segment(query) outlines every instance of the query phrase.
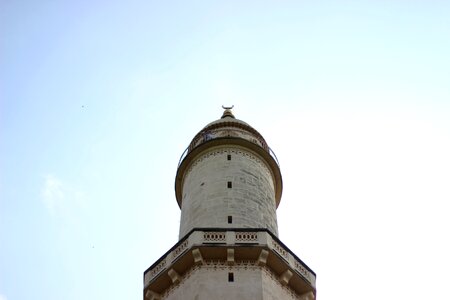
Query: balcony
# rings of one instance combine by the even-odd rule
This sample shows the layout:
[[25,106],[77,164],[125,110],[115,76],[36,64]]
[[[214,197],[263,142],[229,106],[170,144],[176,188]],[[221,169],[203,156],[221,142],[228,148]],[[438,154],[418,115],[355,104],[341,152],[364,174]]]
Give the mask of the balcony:
[[159,295],[176,285],[191,269],[203,264],[215,264],[232,265],[236,263],[243,263],[263,267],[277,278],[286,286],[290,288],[298,295],[309,293],[315,294],[316,274],[305,264],[275,236],[266,229],[251,229],[195,228],[175,245],[155,263],[144,272],[144,293]]

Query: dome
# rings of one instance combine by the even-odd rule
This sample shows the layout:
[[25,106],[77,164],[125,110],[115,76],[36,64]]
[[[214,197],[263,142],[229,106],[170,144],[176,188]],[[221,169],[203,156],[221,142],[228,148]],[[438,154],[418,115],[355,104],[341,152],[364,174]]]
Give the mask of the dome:
[[188,148],[188,152],[204,143],[208,142],[215,139],[226,138],[237,138],[246,140],[261,147],[266,151],[269,152],[270,150],[265,140],[259,132],[242,120],[236,119],[229,108],[227,108],[220,119],[214,121],[205,126],[192,140]]

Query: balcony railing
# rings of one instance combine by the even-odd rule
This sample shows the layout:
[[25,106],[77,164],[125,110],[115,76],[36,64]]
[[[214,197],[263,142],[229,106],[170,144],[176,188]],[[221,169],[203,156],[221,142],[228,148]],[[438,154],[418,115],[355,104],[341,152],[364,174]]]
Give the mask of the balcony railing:
[[316,276],[314,272],[305,264],[288,248],[274,235],[269,231],[265,229],[229,228],[225,229],[221,228],[195,228],[175,245],[150,267],[144,273],[144,286],[147,286],[158,277],[158,275],[166,271],[180,257],[187,251],[195,247],[207,247],[212,245],[217,246],[231,247],[234,245],[243,245],[247,244],[253,246],[257,246],[270,249],[274,252],[313,287],[315,286],[315,280]]

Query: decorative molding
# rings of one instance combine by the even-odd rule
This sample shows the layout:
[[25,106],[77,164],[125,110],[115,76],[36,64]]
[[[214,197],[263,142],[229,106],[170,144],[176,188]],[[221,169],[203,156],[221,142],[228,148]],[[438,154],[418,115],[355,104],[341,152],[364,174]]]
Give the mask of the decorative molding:
[[204,232],[203,235],[203,241],[206,242],[218,242],[222,243],[226,242],[226,232]]
[[257,156],[257,155],[250,151],[243,150],[243,148],[233,147],[226,146],[226,147],[218,149],[213,150],[203,154],[193,161],[184,174],[184,178],[187,178],[188,174],[192,171],[195,166],[203,161],[203,160],[223,154],[236,154],[250,159],[254,161],[259,164],[263,168],[266,173],[266,175],[273,176],[271,171],[265,162]]
[[180,277],[178,273],[172,268],[168,271],[168,274],[171,279],[173,284],[176,284],[180,282]]
[[233,265],[235,262],[234,253],[234,249],[232,248],[228,248],[227,251],[227,262],[229,265]]
[[315,298],[314,293],[310,291],[306,293],[301,295],[300,298],[300,300],[314,300]]
[[145,294],[145,299],[150,300],[160,300],[161,298],[161,296],[157,293],[153,291],[149,290],[147,290],[147,292]]
[[[236,261],[234,265],[230,266],[225,260],[205,260],[203,265],[197,265],[190,269],[179,278],[179,282],[170,286],[165,292],[161,294],[161,299],[165,299],[177,289],[182,287],[189,282],[186,280],[193,276],[192,275],[201,270],[228,271],[251,270],[260,270],[270,277],[275,283],[294,299],[299,300],[314,300],[314,298],[306,298],[311,296],[308,293],[301,296],[296,293],[288,284],[284,284],[280,279],[281,276],[277,276],[276,274],[266,267],[258,265],[257,261],[243,260],[245,261]],[[286,277],[285,281],[289,282],[289,281],[293,273],[287,270],[281,275]],[[315,294],[311,293],[312,297]],[[289,275],[288,271],[290,272],[290,278]]]
[[174,260],[182,253],[188,248],[188,239],[185,240],[185,241],[176,248],[175,249],[172,253],[172,260]]
[[[186,262],[186,259],[179,259],[183,256],[192,255],[190,269],[204,266],[219,269],[223,269],[233,267],[237,265],[249,267],[264,267],[272,270],[274,260],[269,260],[273,255],[276,260],[282,260],[285,265],[285,270],[288,269],[297,277],[301,277],[310,285],[312,289],[315,289],[315,274],[300,260],[293,254],[267,230],[258,230],[256,227],[250,230],[242,229],[198,229],[193,231],[169,251],[156,263],[144,273],[144,286],[146,291],[152,289],[167,276],[176,282],[178,281],[174,270],[180,270],[178,276],[181,282],[186,270],[176,266],[182,261]],[[204,248],[219,247],[224,249],[221,255],[220,261],[204,258],[202,252]],[[254,260],[250,261],[243,261],[239,247],[251,247],[251,249],[259,248],[254,254]],[[280,278],[286,282],[288,273],[282,277],[277,273],[277,280],[281,285]],[[171,273],[169,275],[169,269],[173,269]]]
[[199,264],[203,264],[203,258],[201,253],[199,249],[194,249],[193,251],[192,249],[192,253],[194,260],[194,264],[198,265]]
[[249,242],[252,243],[258,242],[258,232],[235,232],[235,241],[241,243]]
[[294,264],[295,266],[295,270],[299,272],[298,273],[304,277],[309,281],[311,281],[310,275],[308,271],[304,268],[302,264],[297,261],[296,260]]
[[218,138],[229,137],[234,138],[232,137],[241,138],[250,141],[255,144],[263,148],[264,150],[269,151],[269,148],[267,144],[260,134],[254,129],[247,125],[240,124],[236,122],[225,122],[223,123],[219,123],[209,127],[205,128],[195,136],[188,147],[189,151],[191,151],[197,146],[211,140]]
[[262,249],[258,259],[258,264],[261,266],[266,265],[268,256],[269,255],[269,251],[264,249]]
[[294,299],[301,300],[300,296],[293,290],[288,286],[290,285],[284,285],[279,281],[279,277],[267,267],[263,267],[262,269],[266,275],[268,275],[273,281],[274,282],[286,292]]
[[272,240],[272,245],[274,250],[279,254],[287,261],[288,259],[288,252],[282,247],[274,240]]
[[283,286],[284,285],[288,285],[291,278],[292,278],[293,274],[288,268],[287,270],[280,275],[279,279]]
[[149,281],[150,281],[154,278],[161,272],[165,269],[166,263],[166,259],[163,259],[159,264],[150,271],[149,277]]

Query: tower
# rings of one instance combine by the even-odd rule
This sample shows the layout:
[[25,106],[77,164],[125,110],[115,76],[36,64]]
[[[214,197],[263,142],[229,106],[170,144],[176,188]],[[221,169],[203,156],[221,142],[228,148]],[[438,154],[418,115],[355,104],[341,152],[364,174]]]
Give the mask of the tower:
[[267,144],[262,135],[248,124],[235,118],[230,108],[225,108],[221,118],[206,125],[193,139],[181,158],[177,170],[175,182],[175,194],[181,213],[179,240],[173,247],[144,272],[144,300],[171,299],[201,300],[218,299],[270,300],[287,299],[314,300],[316,295],[315,282],[316,274],[278,239],[276,209],[280,202],[282,191],[282,178],[276,157]]

